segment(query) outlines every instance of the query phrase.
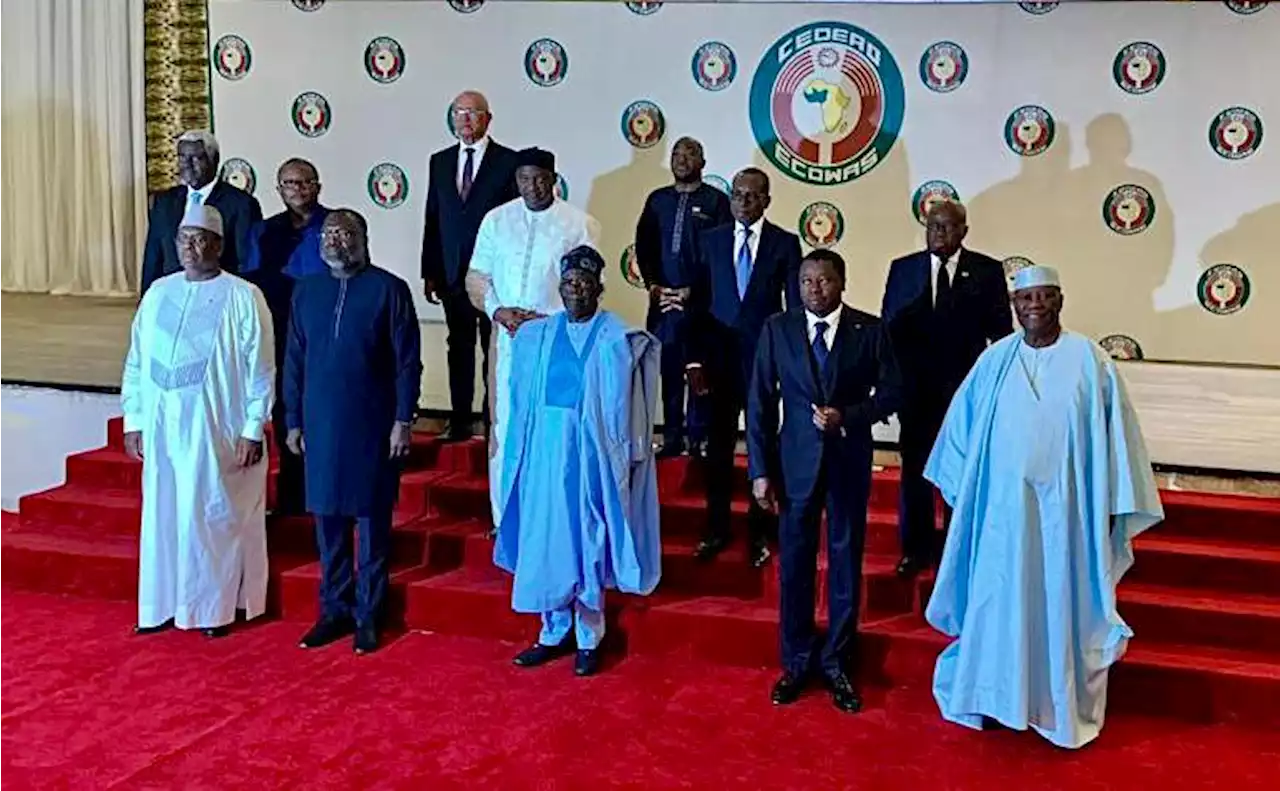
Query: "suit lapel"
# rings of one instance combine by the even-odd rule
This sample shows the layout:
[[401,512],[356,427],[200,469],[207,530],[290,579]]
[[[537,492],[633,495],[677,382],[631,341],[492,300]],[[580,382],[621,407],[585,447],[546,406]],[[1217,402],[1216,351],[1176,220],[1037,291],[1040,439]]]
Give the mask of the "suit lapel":
[[837,373],[839,369],[840,357],[847,345],[847,337],[856,330],[853,318],[849,310],[842,304],[839,308],[840,317],[832,347],[829,351],[827,364],[822,371],[822,391],[825,398],[829,399],[833,394],[837,380]]
[[470,202],[483,188],[487,190],[488,183],[493,177],[497,167],[494,161],[501,158],[502,147],[494,141],[490,139],[483,157],[473,176],[473,185],[466,202]]
[[806,371],[805,380],[809,382],[811,396],[815,396],[824,390],[820,385],[816,361],[811,352],[808,336],[808,328],[806,315],[802,310],[792,314],[788,314],[787,329],[787,336],[792,346],[791,357]]
[[721,239],[717,241],[724,253],[724,259],[729,263],[728,270],[722,276],[727,278],[728,290],[734,300],[736,305],[740,308],[745,295],[739,296],[737,287],[736,222],[726,227],[725,231],[721,235]]

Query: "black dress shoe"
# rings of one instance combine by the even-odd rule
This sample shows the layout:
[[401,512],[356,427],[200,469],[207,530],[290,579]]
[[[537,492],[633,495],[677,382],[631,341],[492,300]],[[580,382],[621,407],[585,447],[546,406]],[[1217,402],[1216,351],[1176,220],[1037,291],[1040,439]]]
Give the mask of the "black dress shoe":
[[350,619],[321,617],[302,638],[299,644],[300,648],[309,649],[322,647],[338,640],[353,632],[354,624]]
[[173,619],[168,619],[160,624],[152,626],[146,627],[135,625],[132,630],[134,635],[146,635],[155,634],[169,629],[173,627],[174,623]]
[[776,705],[788,705],[797,701],[803,692],[806,682],[805,677],[786,672],[778,680],[773,687],[771,695],[772,702]]
[[355,654],[360,655],[364,655],[372,653],[378,649],[379,645],[379,634],[377,628],[370,623],[356,625],[353,647]]
[[474,435],[473,428],[466,424],[450,422],[440,436],[441,440],[448,443],[460,442],[470,440]]
[[587,677],[596,674],[599,668],[598,649],[584,649],[577,651],[575,660],[574,671],[577,676],[582,677]]
[[574,641],[570,638],[555,646],[547,646],[540,643],[534,644],[516,656],[513,661],[517,666],[530,668],[539,666],[551,661],[569,655],[575,651]]
[[826,682],[832,696],[832,700],[836,708],[847,713],[856,713],[860,711],[862,706],[861,698],[848,677],[843,672],[833,676],[828,677]]
[[924,564],[917,558],[913,556],[907,555],[902,557],[896,568],[896,572],[899,577],[906,579],[914,577],[924,568]]
[[230,630],[229,626],[225,625],[221,626],[209,628],[201,630],[203,635],[207,638],[213,639],[225,637],[229,634]]
[[674,440],[672,441],[665,441],[655,455],[658,460],[662,460],[679,457],[685,453],[685,446],[684,441]]
[[705,457],[706,446],[705,442],[694,441],[689,443],[688,448],[688,455],[692,458],[696,458],[700,459]]
[[757,541],[752,543],[748,557],[751,566],[757,569],[761,568],[770,560],[771,554],[766,541]]
[[695,546],[694,555],[695,559],[705,562],[712,560],[727,547],[730,542],[728,537],[716,535],[712,535],[704,538]]

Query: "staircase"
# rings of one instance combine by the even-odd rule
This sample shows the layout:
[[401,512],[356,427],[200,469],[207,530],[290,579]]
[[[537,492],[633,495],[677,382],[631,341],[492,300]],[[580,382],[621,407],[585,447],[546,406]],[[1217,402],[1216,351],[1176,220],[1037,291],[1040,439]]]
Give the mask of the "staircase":
[[[1112,673],[1110,709],[1176,716],[1200,722],[1237,721],[1260,726],[1280,726],[1280,499],[1167,491],[1162,493],[1167,520],[1137,540],[1135,565],[1118,591],[1120,611],[1137,633],[1128,654]],[[393,527],[389,618],[392,626],[524,642],[536,634],[536,620],[510,612],[508,578],[492,566],[484,449],[480,441],[444,445],[428,434],[415,435]],[[695,563],[690,555],[704,521],[701,469],[685,458],[660,462],[659,479],[664,547],[662,585],[650,598],[611,595],[609,645],[620,651],[678,655],[737,665],[774,666],[777,660],[776,565],[753,571],[739,542],[707,565]],[[17,518],[6,517],[0,539],[5,584],[26,589],[126,600],[136,597],[141,466],[124,455],[120,420],[110,422],[108,447],[68,457],[66,485],[22,498]],[[933,579],[898,580],[893,569],[897,554],[896,520],[897,470],[876,472],[869,512],[858,672],[864,683],[929,689],[933,661],[947,642],[920,617]],[[281,518],[268,520],[271,575],[269,611],[302,624],[316,617],[319,572],[309,518]],[[745,460],[740,459],[742,485],[734,504],[735,536],[745,535],[746,501]],[[819,602],[825,600],[824,579],[819,580]]]

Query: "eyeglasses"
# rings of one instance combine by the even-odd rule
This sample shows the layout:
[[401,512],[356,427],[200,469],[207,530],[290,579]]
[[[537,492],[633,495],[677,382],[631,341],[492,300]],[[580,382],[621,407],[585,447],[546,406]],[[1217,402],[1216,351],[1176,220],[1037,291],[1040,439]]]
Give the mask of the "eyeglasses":
[[279,187],[284,188],[299,189],[299,188],[315,186],[318,182],[316,179],[285,179],[279,181]]
[[488,114],[488,110],[476,109],[464,109],[456,108],[452,110],[452,115],[456,118],[475,120],[482,118]]

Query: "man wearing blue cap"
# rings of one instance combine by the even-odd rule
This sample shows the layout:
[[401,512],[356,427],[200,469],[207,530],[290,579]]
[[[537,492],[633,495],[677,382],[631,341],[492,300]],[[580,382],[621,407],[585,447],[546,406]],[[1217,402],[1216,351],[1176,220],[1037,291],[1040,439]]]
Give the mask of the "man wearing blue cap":
[[584,245],[569,251],[560,261],[559,292],[565,312],[524,322],[514,336],[511,348],[513,387],[497,502],[495,564],[514,575],[512,609],[542,615],[542,628],[537,641],[514,659],[517,666],[534,667],[576,651],[575,673],[581,676],[593,675],[598,667],[598,648],[605,631],[605,588],[647,596],[659,583],[661,554],[655,459],[651,449],[661,345],[647,332],[631,329],[612,313],[599,310],[604,260],[594,248]]
[[924,472],[953,510],[937,580],[925,614],[931,625],[955,639],[937,659],[933,692],[945,719],[978,729],[986,717],[1018,730],[1030,727],[1059,747],[1077,748],[1095,739],[1104,722],[1108,668],[1123,655],[1133,632],[1116,611],[1115,587],[1133,562],[1132,539],[1164,517],[1138,421],[1115,363],[1097,343],[1060,327],[1063,298],[1057,271],[1034,265],[1017,273],[1012,304],[1023,331],[998,341],[983,352],[951,404]]

